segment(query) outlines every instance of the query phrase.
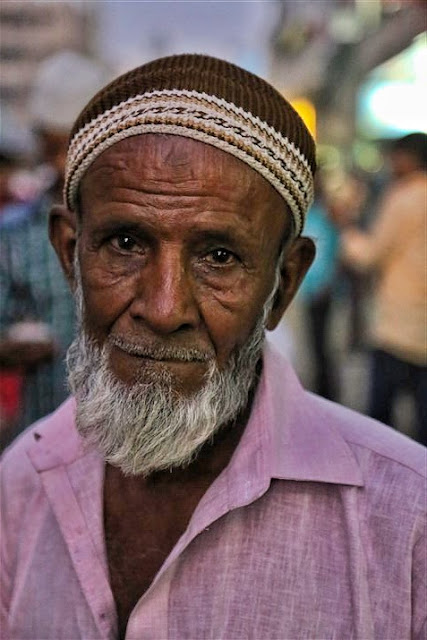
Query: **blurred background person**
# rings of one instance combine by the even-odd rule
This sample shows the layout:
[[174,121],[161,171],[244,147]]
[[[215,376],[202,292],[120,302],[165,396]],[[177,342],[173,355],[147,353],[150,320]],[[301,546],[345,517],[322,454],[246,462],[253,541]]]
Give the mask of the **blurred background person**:
[[[344,299],[348,312],[348,317],[345,344],[346,351],[350,352],[363,349],[365,345],[366,332],[365,321],[365,298],[370,285],[369,278],[361,274],[359,270],[352,265],[342,261],[340,256],[336,256],[338,267],[338,274],[335,280],[335,284],[337,288],[336,294]],[[365,225],[366,210],[368,202],[368,186],[363,178],[355,172],[343,172],[336,184],[328,189],[327,200],[327,205],[330,218],[334,222],[336,231],[350,224],[363,229]]]
[[0,219],[7,206],[15,202],[15,196],[11,187],[14,175],[19,167],[19,158],[14,152],[14,150],[4,146],[0,136]]
[[105,83],[106,75],[102,67],[88,58],[72,51],[62,51],[44,60],[37,71],[30,101],[30,112],[39,144],[41,163],[37,172],[43,177],[44,187],[38,197],[18,206],[4,205],[0,225],[0,367],[5,371],[21,372],[24,379],[18,414],[14,425],[1,437],[3,445],[15,434],[39,418],[55,409],[67,396],[64,355],[74,335],[74,315],[72,298],[48,238],[48,213],[53,203],[62,199],[66,151],[70,127],[76,116],[92,94]]
[[393,408],[398,397],[403,391],[410,391],[415,403],[416,422],[414,435],[422,444],[427,445],[427,411],[426,288],[426,202],[427,134],[414,133],[398,139],[390,144],[389,158],[392,174],[392,181],[382,200],[371,230],[367,232],[349,228],[343,232],[342,242],[344,259],[364,272],[375,271],[374,292],[375,311],[371,333],[372,347],[371,373],[368,411],[371,416],[387,424],[394,424]]
[[[31,139],[20,129],[7,108],[1,104],[2,126],[0,132],[0,224],[4,212],[10,213],[14,208],[17,214],[18,209],[26,206],[20,197],[24,194],[16,189],[16,178],[25,169],[27,159],[31,152]],[[19,410],[19,403],[22,384],[22,377],[19,371],[0,369],[0,430],[3,431],[13,425]]]
[[315,187],[316,191],[314,202],[308,213],[305,229],[305,235],[312,238],[316,245],[316,256],[301,285],[299,295],[304,307],[307,326],[307,334],[313,358],[313,376],[312,387],[313,391],[331,400],[338,400],[339,396],[337,367],[331,345],[331,325],[332,309],[338,269],[339,247],[339,234],[328,210],[325,200],[322,175],[319,171],[316,177]]

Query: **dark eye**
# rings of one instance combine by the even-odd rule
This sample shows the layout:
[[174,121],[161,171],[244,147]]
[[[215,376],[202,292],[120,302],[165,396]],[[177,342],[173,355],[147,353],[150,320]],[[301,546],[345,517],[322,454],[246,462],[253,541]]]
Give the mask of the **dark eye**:
[[207,256],[208,260],[217,264],[223,265],[232,263],[236,258],[235,254],[228,250],[223,248],[219,248],[212,251]]
[[134,251],[137,245],[136,241],[129,235],[125,234],[118,234],[109,239],[114,248],[125,252],[129,252]]

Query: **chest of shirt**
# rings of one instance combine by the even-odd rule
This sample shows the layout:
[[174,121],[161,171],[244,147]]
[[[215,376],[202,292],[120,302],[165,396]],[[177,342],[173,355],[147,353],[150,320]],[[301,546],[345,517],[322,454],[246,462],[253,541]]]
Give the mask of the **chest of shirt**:
[[[232,511],[205,527],[192,538],[190,524],[185,535],[190,541],[170,564],[166,563],[154,583],[135,606],[128,624],[126,638],[168,639],[179,640],[183,638],[247,639],[296,637],[301,638],[410,638],[409,568],[400,561],[404,551],[387,533],[387,523],[379,519],[374,527],[357,518],[357,488],[339,488],[315,483],[274,482],[267,493],[252,504]],[[20,585],[13,593],[10,623],[13,637],[78,638],[117,638],[117,618],[105,565],[77,530],[79,525],[75,522],[75,536],[66,541],[51,510],[47,506],[32,524],[31,540],[16,569],[15,583]],[[391,560],[386,567],[381,560],[386,550]]]

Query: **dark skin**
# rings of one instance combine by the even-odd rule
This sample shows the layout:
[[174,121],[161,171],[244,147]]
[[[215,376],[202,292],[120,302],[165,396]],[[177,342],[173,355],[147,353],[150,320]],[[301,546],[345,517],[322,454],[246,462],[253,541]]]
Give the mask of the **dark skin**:
[[[77,237],[85,305],[85,329],[101,346],[113,336],[172,347],[198,348],[215,359],[219,369],[225,367],[232,353],[248,340],[272,287],[278,255],[287,237],[280,284],[266,326],[275,329],[313,258],[315,249],[310,239],[292,238],[290,217],[282,199],[262,177],[234,157],[206,144],[174,136],[145,135],[123,140],[104,152],[87,171],[80,188],[81,217],[58,206],[51,214],[50,236],[72,287],[74,283],[73,260]],[[203,494],[228,463],[246,425],[251,403],[233,425],[225,425],[213,442],[206,445],[190,467],[152,474],[149,478],[125,477],[120,470],[107,465],[104,492],[105,533],[111,584],[117,607],[120,637],[124,637],[129,615],[183,532]],[[190,395],[201,387],[207,364],[200,362],[155,361],[133,355],[115,346],[111,350],[109,366],[117,377],[129,385],[156,367],[170,371],[176,392]]]

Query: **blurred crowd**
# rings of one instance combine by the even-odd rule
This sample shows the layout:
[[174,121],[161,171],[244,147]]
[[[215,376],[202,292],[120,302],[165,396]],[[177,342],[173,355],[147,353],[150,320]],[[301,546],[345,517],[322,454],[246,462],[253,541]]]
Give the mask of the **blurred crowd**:
[[74,333],[74,306],[71,294],[49,241],[48,228],[48,214],[53,204],[61,202],[69,133],[76,116],[91,96],[108,81],[104,68],[88,58],[72,51],[62,51],[46,59],[39,67],[29,104],[37,150],[36,159],[29,160],[14,140],[13,131],[6,131],[3,126],[0,142],[0,367],[1,384],[0,417],[3,446],[24,428],[55,409],[67,396],[65,364],[65,355]]
[[[317,256],[302,285],[299,296],[309,342],[312,390],[329,399],[342,401],[342,379],[334,351],[334,308],[344,300],[348,310],[347,349],[349,353],[358,350],[369,352],[368,389],[365,412],[395,427],[395,404],[400,394],[410,394],[414,408],[413,436],[427,445],[426,295],[425,261],[426,189],[427,144],[425,134],[414,133],[389,142],[383,150],[386,170],[376,174],[320,168],[317,178],[315,201],[309,213],[305,233],[316,241]],[[66,51],[52,56],[42,64],[36,77],[30,105],[37,145],[37,158],[31,153],[31,160],[11,134],[3,128],[0,141],[0,422],[3,447],[28,425],[55,409],[67,395],[65,376],[65,355],[74,333],[73,300],[48,240],[48,213],[53,203],[61,201],[68,133],[75,117],[90,97],[107,82],[106,71],[96,63],[74,52]]]
[[313,367],[313,390],[326,398],[340,401],[340,370],[334,357],[333,342],[332,309],[337,298],[344,298],[348,307],[348,351],[365,350],[369,353],[367,395],[364,410],[370,416],[392,426],[397,426],[395,410],[402,393],[411,398],[414,419],[409,432],[419,441],[427,445],[426,260],[426,194],[427,136],[422,133],[414,133],[389,141],[384,150],[388,172],[383,184],[356,173],[348,173],[339,183],[320,170],[317,179],[317,192],[304,232],[316,240],[317,256],[302,285],[300,292],[305,314]]

